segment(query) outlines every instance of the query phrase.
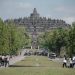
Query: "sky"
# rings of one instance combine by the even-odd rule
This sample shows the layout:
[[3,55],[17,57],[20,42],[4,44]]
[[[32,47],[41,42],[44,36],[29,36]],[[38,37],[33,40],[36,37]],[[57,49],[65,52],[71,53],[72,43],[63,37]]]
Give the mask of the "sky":
[[13,18],[11,19],[22,17],[22,18],[28,16],[26,17],[30,16],[30,15],[33,11],[34,8],[36,8],[38,13],[41,15],[39,16],[55,19],[61,19],[65,21],[66,21],[66,23],[71,24],[73,24],[71,23],[75,21],[75,0],[0,0],[0,17],[4,20],[9,19]]

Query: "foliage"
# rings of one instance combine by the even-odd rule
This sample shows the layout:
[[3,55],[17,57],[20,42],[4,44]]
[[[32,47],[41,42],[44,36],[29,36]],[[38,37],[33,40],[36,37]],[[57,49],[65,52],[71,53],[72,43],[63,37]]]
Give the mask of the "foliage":
[[[75,23],[73,23],[71,27],[67,29],[59,28],[54,30],[48,31],[50,32],[45,32],[43,35],[39,36],[39,44],[43,46],[41,47],[45,47],[49,49],[49,51],[56,52],[58,56],[59,55],[61,54],[59,53],[63,51],[60,51],[64,48],[66,49],[64,49],[67,55],[71,57],[75,54]],[[42,40],[41,41],[41,39],[42,39]]]
[[75,24],[74,22],[69,30],[68,35],[67,48],[67,53],[71,58],[74,54],[75,56]]
[[16,26],[12,21],[13,20],[9,20],[9,22],[8,23],[4,23],[0,18],[0,54],[17,54],[18,50],[19,50],[26,46],[29,42],[29,36],[28,36],[24,27],[22,28]]

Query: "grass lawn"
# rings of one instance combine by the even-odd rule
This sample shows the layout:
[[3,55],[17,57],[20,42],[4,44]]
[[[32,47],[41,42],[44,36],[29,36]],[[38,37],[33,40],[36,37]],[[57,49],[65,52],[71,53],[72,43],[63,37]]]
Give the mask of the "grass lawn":
[[68,68],[62,68],[62,64],[58,63],[59,62],[55,62],[48,60],[48,58],[47,57],[39,56],[28,56],[30,57],[26,57],[24,61],[23,59],[22,61],[17,63],[13,65],[13,67],[4,68],[0,68],[0,75],[75,75],[75,69],[73,68],[74,69]]

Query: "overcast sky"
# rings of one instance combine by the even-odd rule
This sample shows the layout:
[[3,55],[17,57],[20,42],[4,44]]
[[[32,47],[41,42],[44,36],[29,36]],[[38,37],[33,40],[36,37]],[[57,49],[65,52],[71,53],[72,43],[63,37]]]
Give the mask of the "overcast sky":
[[49,17],[53,19],[62,19],[66,21],[66,22],[70,24],[74,21],[75,21],[75,0],[0,0],[0,17],[5,20],[5,19],[12,18],[16,18],[30,16],[30,13],[32,13],[33,9],[36,8],[38,13],[41,15],[39,16]]

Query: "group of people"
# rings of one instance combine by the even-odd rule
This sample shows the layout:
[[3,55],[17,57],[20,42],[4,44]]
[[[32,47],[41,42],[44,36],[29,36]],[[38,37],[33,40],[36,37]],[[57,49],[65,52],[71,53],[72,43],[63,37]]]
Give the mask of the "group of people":
[[73,68],[75,65],[75,58],[65,58],[64,56],[63,63],[63,67]]
[[0,55],[0,68],[2,66],[6,67],[9,66],[9,59],[10,59],[8,55],[4,56],[5,55]]

